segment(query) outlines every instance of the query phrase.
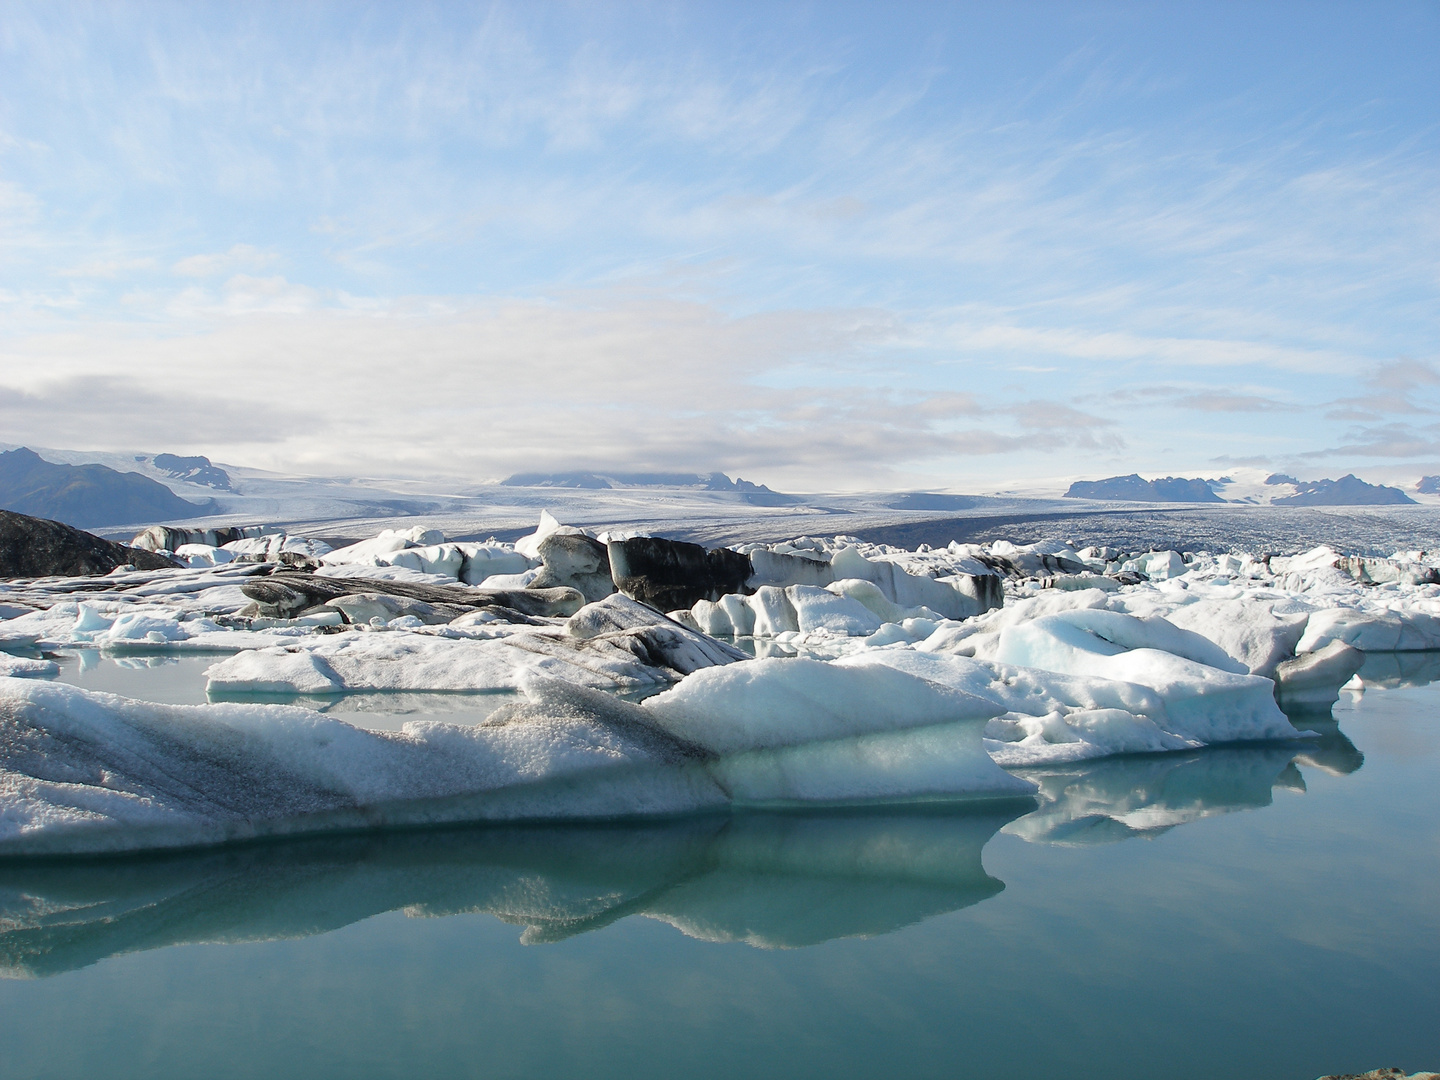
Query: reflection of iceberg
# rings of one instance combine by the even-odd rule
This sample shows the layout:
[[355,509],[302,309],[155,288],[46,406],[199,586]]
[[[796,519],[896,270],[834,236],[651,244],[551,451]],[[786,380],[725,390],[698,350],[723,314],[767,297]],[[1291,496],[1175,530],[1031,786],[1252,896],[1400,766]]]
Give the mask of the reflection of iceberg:
[[1066,766],[1025,770],[1024,775],[1040,784],[1041,808],[1009,824],[1005,830],[1033,842],[1072,844],[1102,843],[1161,832],[1176,825],[1235,810],[1259,808],[1271,804],[1274,786],[1304,790],[1304,782],[1295,766],[1296,748],[1267,745],[1208,749],[1191,753],[1112,758]]
[[394,909],[421,916],[482,911],[526,927],[522,941],[555,941],[637,913],[661,918],[693,936],[773,947],[805,945],[843,936],[880,934],[984,900],[1004,888],[981,867],[981,848],[1013,814],[932,805],[880,813],[711,815],[655,824],[494,828],[384,833],[257,845],[154,858],[0,865],[0,974],[45,977],[119,954],[185,943],[261,940],[318,934]]
[[1364,662],[1358,674],[1366,687],[1398,688],[1423,686],[1440,680],[1440,651],[1419,651],[1415,652],[1366,652]]
[[1293,718],[1296,726],[1302,730],[1313,732],[1317,737],[1308,743],[1303,751],[1296,755],[1294,760],[1299,764],[1312,766],[1334,776],[1347,775],[1356,771],[1363,765],[1364,755],[1340,729],[1338,721],[1330,716],[1298,716]]

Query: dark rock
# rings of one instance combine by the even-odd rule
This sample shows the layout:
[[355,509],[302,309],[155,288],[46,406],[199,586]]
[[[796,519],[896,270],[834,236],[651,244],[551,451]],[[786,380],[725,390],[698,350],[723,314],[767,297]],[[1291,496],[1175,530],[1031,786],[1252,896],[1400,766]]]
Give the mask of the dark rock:
[[378,616],[385,622],[405,616],[413,616],[426,625],[446,624],[475,610],[471,607],[449,603],[434,604],[411,598],[371,592],[349,594],[327,601],[324,606],[339,611],[347,623],[366,624]]
[[338,597],[355,594],[380,594],[408,598],[435,605],[455,605],[472,611],[493,606],[517,610],[528,617],[568,617],[584,606],[584,598],[577,590],[566,588],[534,589],[488,589],[420,584],[372,579],[322,577],[291,571],[279,571],[264,577],[251,580],[241,586],[242,593],[257,603],[256,614],[274,618],[292,618],[309,608],[323,606]]
[[1296,478],[1287,474],[1279,473],[1273,473],[1265,479],[1264,484],[1268,486],[1276,486],[1285,484],[1296,485],[1300,483]]
[[1414,504],[1414,500],[1397,488],[1380,485],[1372,485],[1361,480],[1351,473],[1337,480],[1326,479],[1310,482],[1297,482],[1298,491],[1294,495],[1273,499],[1271,506],[1338,506]]
[[1122,570],[1107,576],[1110,576],[1122,586],[1141,584],[1140,583],[1149,581],[1149,576],[1140,571],[1126,570]]
[[568,587],[578,590],[588,602],[592,603],[612,594],[615,590],[606,546],[593,538],[582,534],[572,533],[553,533],[539,543],[538,553],[544,567],[531,583],[532,588]]
[[1056,555],[1031,552],[1024,552],[1010,557],[978,552],[974,557],[985,566],[999,574],[1012,578],[1050,576],[1085,573],[1090,569],[1082,563]]
[[1094,481],[1078,481],[1071,484],[1064,497],[1116,501],[1212,503],[1223,503],[1205,480],[1168,477],[1145,481],[1137,473]]
[[175,569],[179,564],[165,557],[112,542],[56,521],[42,519],[8,511],[0,511],[0,578],[104,575],[121,566],[130,565],[142,570]]
[[754,571],[750,557],[727,548],[705,549],[699,545],[653,537],[637,537],[608,544],[610,566],[615,585],[628,596],[658,610],[673,610],[692,607],[700,598],[714,601],[727,594],[754,591],[746,586]]
[[750,659],[749,655],[737,648],[677,622],[665,615],[622,594],[614,594],[598,602],[587,605],[570,618],[567,629],[571,636],[583,640],[604,638],[631,649],[639,660],[651,666],[667,668],[684,675],[700,669]]
[[0,507],[23,514],[58,520],[77,527],[91,527],[192,517],[211,512],[213,503],[195,504],[180,498],[162,484],[138,473],[123,473],[98,464],[75,466],[47,462],[26,447],[0,454]]
[[1440,476],[1425,476],[1420,479],[1416,486],[1416,492],[1423,494],[1440,494]]

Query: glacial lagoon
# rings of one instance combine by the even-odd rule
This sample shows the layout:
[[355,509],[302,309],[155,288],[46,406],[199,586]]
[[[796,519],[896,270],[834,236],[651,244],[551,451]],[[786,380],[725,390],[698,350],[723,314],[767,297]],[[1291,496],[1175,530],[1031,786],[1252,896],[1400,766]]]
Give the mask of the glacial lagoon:
[[[1024,771],[1040,785],[1040,799],[973,807],[935,802],[864,810],[713,814],[646,822],[398,831],[248,845],[146,858],[6,862],[0,872],[0,1077],[138,1076],[282,1077],[991,1076],[1295,1078],[1396,1064],[1413,1071],[1440,1062],[1440,692],[1428,654],[1370,655],[1361,677],[1372,690],[1343,694],[1332,719],[1297,718],[1317,739],[1109,758]],[[101,658],[62,657],[63,681],[182,703],[203,692],[205,658]],[[415,716],[426,702],[376,697],[329,706],[379,727]],[[488,709],[487,701],[434,694],[436,714]]]

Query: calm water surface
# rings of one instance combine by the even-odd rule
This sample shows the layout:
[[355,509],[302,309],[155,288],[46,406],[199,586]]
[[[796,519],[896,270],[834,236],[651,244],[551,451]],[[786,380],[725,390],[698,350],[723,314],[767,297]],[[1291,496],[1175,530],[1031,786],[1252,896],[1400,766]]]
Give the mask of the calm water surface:
[[[1269,1078],[1298,1080],[1385,1065],[1440,1068],[1440,687],[1400,687],[1344,699],[1317,739],[1298,747],[1258,746],[1120,759],[1034,772],[1043,801],[978,813],[943,809],[701,818],[640,826],[485,829],[337,838],[146,860],[0,865],[0,967],[13,978],[0,980],[0,1077],[576,1076]],[[66,680],[153,698],[190,700],[210,659],[132,675],[66,664]],[[1374,683],[1406,684],[1434,673],[1380,657],[1365,674]]]

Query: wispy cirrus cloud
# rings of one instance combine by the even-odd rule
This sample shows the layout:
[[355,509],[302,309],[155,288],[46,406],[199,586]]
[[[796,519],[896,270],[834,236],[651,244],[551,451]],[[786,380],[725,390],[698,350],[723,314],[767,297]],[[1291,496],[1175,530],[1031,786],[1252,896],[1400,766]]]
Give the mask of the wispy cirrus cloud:
[[[226,373],[205,392],[248,403],[259,453],[356,466],[507,468],[504,462],[608,454],[619,464],[741,464],[823,487],[920,467],[979,477],[1086,467],[1182,468],[1181,458],[1367,452],[1414,438],[1435,400],[1440,168],[1414,80],[1434,65],[1372,15],[1329,43],[1352,57],[1357,38],[1387,45],[1338,71],[1288,32],[1260,65],[1234,48],[1238,14],[1112,16],[1096,12],[915,8],[880,16],[863,10],[567,9],[564,17],[504,3],[370,11],[315,5],[220,5],[174,12],[18,4],[0,34],[0,218],[0,382],[27,394],[44,378],[103,376],[123,359],[139,394],[201,370]],[[282,381],[300,366],[314,382],[314,432],[267,426],[264,397],[236,387],[229,374]],[[332,423],[380,434],[336,441]]]

